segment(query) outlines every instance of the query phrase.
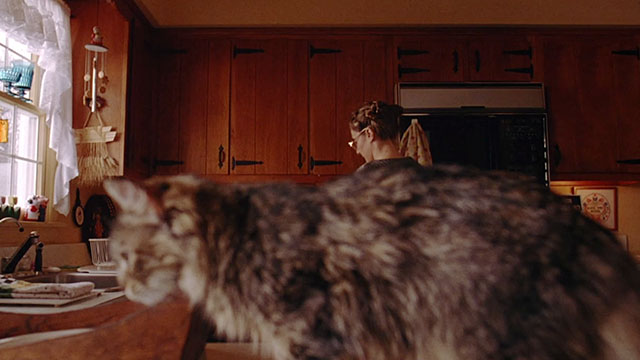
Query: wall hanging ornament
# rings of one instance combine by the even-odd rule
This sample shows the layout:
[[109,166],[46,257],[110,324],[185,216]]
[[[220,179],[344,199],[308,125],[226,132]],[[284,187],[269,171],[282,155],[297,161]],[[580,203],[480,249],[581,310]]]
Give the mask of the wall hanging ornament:
[[[115,140],[116,133],[111,126],[106,126],[100,114],[100,110],[106,105],[104,99],[97,95],[98,80],[100,83],[100,92],[105,93],[108,80],[106,73],[106,54],[108,50],[103,44],[103,38],[98,26],[94,26],[92,31],[91,42],[85,45],[86,52],[85,73],[84,77],[85,89],[83,96],[83,102],[91,109],[82,129],[74,129],[77,148],[79,176],[79,185],[86,186],[100,185],[105,178],[117,175],[118,171],[118,162],[110,156],[108,152],[107,143]],[[92,119],[97,120],[97,125],[90,125]]]

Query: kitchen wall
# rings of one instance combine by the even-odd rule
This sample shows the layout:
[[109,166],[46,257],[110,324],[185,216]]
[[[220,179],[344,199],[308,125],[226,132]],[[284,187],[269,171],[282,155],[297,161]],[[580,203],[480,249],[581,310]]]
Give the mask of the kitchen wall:
[[[73,91],[73,128],[81,128],[87,119],[90,110],[83,102],[84,95],[85,51],[84,45],[90,42],[93,26],[100,26],[104,40],[104,44],[109,50],[106,54],[106,74],[108,78],[105,93],[99,92],[99,96],[105,99],[106,104],[101,111],[101,115],[106,124],[114,127],[118,134],[115,141],[108,144],[109,155],[119,160],[119,173],[123,174],[125,125],[128,57],[129,21],[123,13],[130,18],[134,16],[131,12],[123,11],[123,5],[110,0],[87,1],[83,0],[67,0],[72,12],[71,25]],[[59,214],[51,208],[47,210],[47,223],[23,222],[25,231],[20,234],[14,224],[3,224],[0,228],[0,246],[15,246],[23,242],[31,231],[38,231],[44,244],[76,243],[81,241],[81,228],[74,225],[70,216]],[[79,188],[83,206],[92,194],[103,194],[104,190],[100,186]],[[55,154],[48,151],[46,165],[51,174],[55,173]],[[77,178],[71,182],[70,189],[72,208],[76,199]],[[52,181],[45,183],[47,193],[52,195]],[[97,125],[95,115],[89,125]],[[53,174],[48,179],[53,180]]]
[[[631,185],[616,186],[617,190],[618,204],[618,233],[627,237],[627,244],[629,252],[640,257],[640,221],[638,220],[640,217],[640,184],[633,184]],[[572,194],[573,185],[552,185],[551,188],[554,192],[563,195]]]

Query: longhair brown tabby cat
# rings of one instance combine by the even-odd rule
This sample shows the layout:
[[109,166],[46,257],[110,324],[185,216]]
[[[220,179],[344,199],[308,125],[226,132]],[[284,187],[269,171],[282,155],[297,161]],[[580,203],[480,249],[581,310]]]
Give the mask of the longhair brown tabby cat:
[[111,181],[104,186],[123,210],[112,233],[112,255],[119,263],[119,278],[129,298],[151,305],[181,290],[195,304],[201,304],[218,330],[231,337],[248,337],[271,348],[274,359],[640,359],[640,269],[612,234],[578,213],[546,189],[523,178],[454,167],[401,169],[390,166],[356,173],[318,187],[303,187],[290,184],[220,185],[190,176],[155,178],[140,187],[128,181]]

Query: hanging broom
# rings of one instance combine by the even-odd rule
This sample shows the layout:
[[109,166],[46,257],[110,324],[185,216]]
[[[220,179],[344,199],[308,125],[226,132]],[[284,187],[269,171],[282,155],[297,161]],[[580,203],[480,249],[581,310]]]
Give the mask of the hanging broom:
[[[118,174],[118,162],[108,154],[107,142],[115,141],[116,131],[111,131],[112,126],[105,126],[99,112],[90,112],[82,129],[75,129],[75,136],[77,147],[79,178],[79,185],[84,186],[93,186],[100,185],[104,179]],[[95,113],[100,126],[87,126],[94,113]]]

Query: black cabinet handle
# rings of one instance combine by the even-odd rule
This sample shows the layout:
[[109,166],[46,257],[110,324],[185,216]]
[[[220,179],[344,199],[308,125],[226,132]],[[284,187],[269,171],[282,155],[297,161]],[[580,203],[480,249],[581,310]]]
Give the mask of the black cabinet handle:
[[627,164],[636,165],[640,164],[640,159],[627,159],[623,160],[618,160],[617,163],[620,164]]
[[303,157],[302,159],[303,153],[303,149],[302,145],[299,145],[298,149],[297,147],[298,153],[298,161],[297,166],[300,170],[302,168],[303,164]]
[[503,70],[506,72],[525,73],[530,75],[530,78],[533,78],[534,69],[532,64],[531,63],[530,67],[520,68],[508,68]]
[[221,144],[218,150],[219,150],[219,158],[218,167],[221,168],[223,167],[225,158],[224,155],[224,148]]
[[456,73],[458,72],[459,62],[459,56],[457,50],[454,50],[453,54],[454,64],[453,68],[453,72]]
[[475,50],[475,57],[476,61],[475,62],[475,66],[476,72],[479,72],[480,70],[481,65],[480,62],[481,61],[480,56],[479,50]]
[[555,152],[554,161],[554,167],[557,168],[560,164],[562,160],[562,154],[560,148],[558,144],[555,144],[554,147],[554,154]]
[[315,48],[314,46],[310,45],[310,56],[312,59],[314,55],[319,54],[324,54],[339,53],[343,51],[339,49],[321,48]]
[[317,166],[339,165],[342,164],[342,161],[330,160],[316,160],[312,157],[311,156],[310,163],[310,169],[312,170]]
[[233,52],[233,58],[234,58],[238,55],[243,54],[247,54],[264,53],[264,49],[254,48],[239,48],[234,45]]
[[425,50],[406,49],[398,48],[397,51],[397,58],[399,59],[403,56],[412,56],[425,54],[429,54],[429,51]]
[[425,72],[430,72],[430,69],[424,68],[422,68],[402,67],[401,65],[398,65],[398,75],[400,79],[404,74],[418,73]]
[[235,157],[232,157],[232,170],[234,170],[236,166],[244,166],[255,165],[259,165],[263,164],[263,161],[251,160],[236,160]]
[[614,50],[613,49],[612,54],[617,55],[632,56],[636,56],[636,58],[640,60],[640,47],[636,47],[636,49],[628,50]]
[[533,51],[531,45],[528,49],[518,50],[507,50],[503,51],[503,54],[509,55],[524,56],[528,56],[530,60],[532,57]]

